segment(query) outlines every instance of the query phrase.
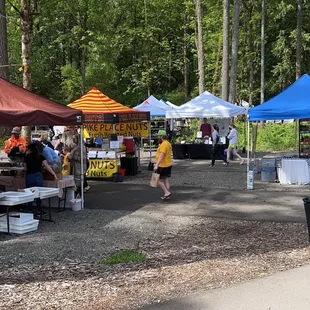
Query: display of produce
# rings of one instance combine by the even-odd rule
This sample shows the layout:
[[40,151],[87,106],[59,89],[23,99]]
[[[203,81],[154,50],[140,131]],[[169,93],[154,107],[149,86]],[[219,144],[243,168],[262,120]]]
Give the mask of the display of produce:
[[302,158],[310,158],[310,119],[301,119],[303,120],[299,120],[299,157]]

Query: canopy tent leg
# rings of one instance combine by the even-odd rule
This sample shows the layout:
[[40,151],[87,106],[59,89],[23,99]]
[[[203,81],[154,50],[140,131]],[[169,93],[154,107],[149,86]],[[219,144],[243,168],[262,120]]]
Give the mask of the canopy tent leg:
[[81,161],[81,176],[80,174],[81,180],[81,208],[84,209],[84,187],[83,189],[84,183],[84,172],[83,174],[84,168],[84,161],[83,142],[84,144],[83,135],[83,125],[81,125],[80,128],[80,145],[81,157],[80,155]]

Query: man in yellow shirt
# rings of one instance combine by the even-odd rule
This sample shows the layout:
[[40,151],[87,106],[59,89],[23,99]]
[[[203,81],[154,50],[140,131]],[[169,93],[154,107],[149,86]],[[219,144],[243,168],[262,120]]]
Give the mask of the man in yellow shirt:
[[172,147],[168,140],[167,139],[167,134],[165,130],[159,130],[158,135],[160,144],[157,150],[156,157],[156,163],[154,166],[154,171],[156,171],[159,175],[160,173],[160,179],[158,183],[159,187],[164,191],[164,196],[160,199],[165,200],[166,200],[170,199],[171,193],[170,189],[170,185],[168,179],[171,175],[172,163]]
[[25,153],[26,151],[26,147],[27,143],[25,139],[19,135],[22,133],[19,127],[14,127],[11,133],[12,133],[12,135],[9,139],[5,141],[5,145],[4,152],[9,155],[13,148],[15,148],[15,153]]

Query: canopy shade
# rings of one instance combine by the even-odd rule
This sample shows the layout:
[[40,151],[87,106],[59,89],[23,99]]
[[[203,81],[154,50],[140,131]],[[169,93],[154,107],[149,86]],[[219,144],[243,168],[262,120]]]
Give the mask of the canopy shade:
[[64,105],[52,101],[35,94],[25,89],[0,78],[0,122],[1,126],[32,125],[72,125],[81,124],[82,120],[82,112],[77,110],[72,109]]
[[306,74],[299,79],[281,93],[269,100],[267,102],[249,110],[249,121],[279,120],[292,119],[299,119],[310,118],[310,76]]
[[153,117],[165,117],[166,113],[166,110],[170,108],[169,106],[162,102],[158,100],[153,96],[148,97],[144,102],[133,108],[140,111],[146,111],[151,113],[149,114]]
[[173,108],[177,108],[180,106],[175,105],[172,103],[168,101],[166,101],[162,99],[160,99],[160,101],[169,106],[169,107],[175,109]]
[[120,123],[142,121],[146,121],[150,119],[150,112],[141,112],[125,106],[117,102],[105,95],[101,92],[94,86],[92,89],[80,98],[69,104],[68,106],[72,108],[81,110],[84,115],[84,122],[89,123]]
[[220,118],[228,118],[236,116],[245,113],[245,108],[234,105],[227,102],[217,97],[206,91],[205,92],[193,99],[179,107],[174,109],[167,110],[166,114],[166,118],[201,118],[205,117]]

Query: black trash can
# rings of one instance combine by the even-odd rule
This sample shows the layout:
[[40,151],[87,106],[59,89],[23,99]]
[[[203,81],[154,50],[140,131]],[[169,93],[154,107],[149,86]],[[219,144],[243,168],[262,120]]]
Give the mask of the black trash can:
[[310,243],[310,198],[308,197],[306,197],[302,199],[304,203],[304,207],[306,216],[308,231],[309,241]]

